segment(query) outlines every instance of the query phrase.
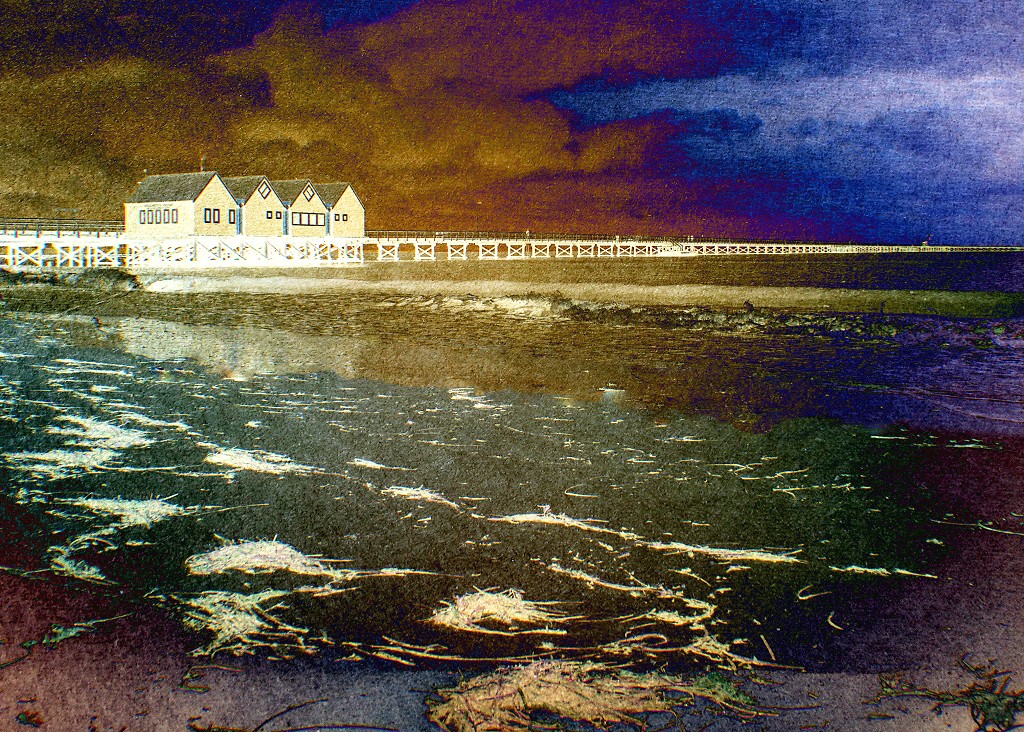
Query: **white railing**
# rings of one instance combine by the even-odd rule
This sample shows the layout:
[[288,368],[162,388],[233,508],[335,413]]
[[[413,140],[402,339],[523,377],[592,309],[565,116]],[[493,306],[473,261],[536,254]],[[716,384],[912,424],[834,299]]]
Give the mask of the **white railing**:
[[589,240],[504,238],[450,239],[439,233],[433,238],[412,239],[259,237],[192,237],[176,239],[156,239],[76,237],[0,235],[0,266],[8,268],[81,268],[126,266],[131,268],[264,267],[302,267],[364,264],[366,244],[375,248],[377,262],[398,262],[403,248],[416,261],[436,261],[442,246],[448,260],[468,260],[472,251],[479,260],[511,260],[537,258],[616,258],[748,255],[985,252],[1024,252],[1024,247],[996,246],[922,246],[837,244],[800,242],[738,241],[696,241],[602,238]]
[[0,240],[0,265],[11,267],[66,267],[77,268],[100,267],[161,268],[173,267],[190,268],[251,266],[256,267],[332,266],[364,263],[364,244],[362,240],[328,238],[314,239],[235,237],[195,237],[184,239],[140,240],[122,240],[117,244],[100,241],[53,241],[29,244],[22,241]]

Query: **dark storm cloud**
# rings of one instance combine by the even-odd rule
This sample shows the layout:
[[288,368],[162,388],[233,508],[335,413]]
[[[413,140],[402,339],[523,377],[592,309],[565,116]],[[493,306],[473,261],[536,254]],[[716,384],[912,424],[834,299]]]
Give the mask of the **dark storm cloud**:
[[[734,27],[735,63],[713,77],[649,80],[625,87],[590,85],[550,96],[586,126],[666,114],[678,119],[718,119],[722,111],[761,123],[748,136],[729,134],[727,123],[719,136],[683,125],[668,147],[676,153],[664,163],[689,180],[733,175],[772,176],[787,187],[790,210],[827,218],[850,237],[906,241],[931,234],[946,242],[1018,242],[1024,218],[1017,207],[1008,206],[1006,189],[1024,176],[1024,117],[1017,103],[1024,91],[1024,60],[1018,39],[1024,12],[1018,4],[870,0],[860,3],[794,0],[765,0],[759,5],[766,25]],[[715,6],[722,12],[730,6],[725,1]],[[719,16],[728,25],[728,12]]]
[[117,55],[130,54],[161,63],[196,63],[209,54],[247,43],[268,25],[275,11],[284,3],[279,0],[63,0],[0,0],[0,68],[46,68],[103,60]]

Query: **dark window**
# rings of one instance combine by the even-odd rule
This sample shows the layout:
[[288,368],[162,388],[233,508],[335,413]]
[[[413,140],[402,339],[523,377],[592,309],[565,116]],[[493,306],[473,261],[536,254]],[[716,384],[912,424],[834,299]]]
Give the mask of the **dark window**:
[[233,210],[229,210],[228,215],[228,223],[231,224],[235,224],[236,220],[235,216],[236,212]]
[[212,210],[209,208],[204,208],[204,223],[211,223],[212,219]]
[[218,224],[220,223],[220,210],[219,208],[217,209],[213,209],[213,223]]
[[139,223],[141,224],[145,224],[146,219],[146,215],[144,210],[140,210],[139,213]]
[[174,208],[171,212],[171,222],[175,224],[179,223],[178,222],[178,210]]
[[348,220],[348,215],[347,213],[342,215],[342,220],[347,222]]
[[273,212],[268,210],[266,213],[266,218],[269,219],[273,219]]
[[340,214],[336,214],[338,213],[334,214],[334,221],[339,221],[340,219]]
[[277,220],[281,220],[282,218],[282,213],[283,212],[280,211],[276,212],[275,217]]

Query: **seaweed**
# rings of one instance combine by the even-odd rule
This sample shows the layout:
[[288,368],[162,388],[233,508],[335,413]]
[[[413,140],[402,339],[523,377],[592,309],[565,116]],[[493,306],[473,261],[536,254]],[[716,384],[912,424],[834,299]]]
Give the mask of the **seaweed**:
[[1024,711],[1024,691],[1009,691],[1008,687],[1012,680],[1011,672],[996,668],[991,661],[988,665],[973,665],[964,655],[958,662],[961,668],[975,679],[969,686],[953,691],[940,691],[918,686],[899,674],[881,675],[879,679],[882,688],[877,697],[869,703],[876,704],[884,700],[903,697],[917,697],[936,701],[933,711],[940,715],[945,707],[967,707],[977,727],[975,732],[1004,732],[1024,726],[1015,723],[1016,716]]
[[716,672],[690,679],[655,672],[637,673],[615,669],[599,662],[538,661],[525,665],[513,666],[465,680],[453,688],[438,689],[436,699],[428,700],[428,718],[447,732],[504,732],[539,728],[532,716],[545,713],[587,724],[603,730],[622,724],[644,727],[642,717],[659,712],[672,712],[700,700],[709,702],[722,711],[746,721],[775,713],[762,707],[731,678]]

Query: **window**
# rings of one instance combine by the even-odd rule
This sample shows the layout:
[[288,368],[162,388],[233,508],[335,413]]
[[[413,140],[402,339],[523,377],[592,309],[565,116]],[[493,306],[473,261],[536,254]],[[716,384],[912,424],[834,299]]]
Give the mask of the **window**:
[[326,214],[293,212],[291,220],[293,225],[304,226],[316,226],[321,227],[326,226]]
[[147,224],[151,224],[154,223],[154,214],[153,210],[148,210],[146,215],[147,219]]
[[342,220],[347,222],[348,220],[348,214],[346,213],[342,215]]
[[308,202],[316,194],[312,186],[307,186],[304,192],[304,196]]
[[292,226],[327,226],[327,214],[307,214],[294,211],[292,213]]
[[169,209],[163,209],[163,223],[167,224],[171,222],[171,213]]
[[171,212],[171,221],[174,225],[178,223],[178,210],[176,209],[172,209]]
[[[258,188],[258,191],[263,198],[266,199],[271,191],[270,187],[266,181],[263,181]],[[268,219],[272,217],[268,215]]]
[[220,210],[218,207],[217,209],[213,209],[213,223],[218,224],[220,223]]
[[275,217],[277,220],[281,220],[282,218],[282,213],[283,212],[280,211],[276,212]]
[[336,222],[340,220],[340,214],[336,214],[338,213],[334,214],[334,221],[336,221]]
[[144,210],[140,210],[139,213],[139,224],[145,224],[146,219],[146,215]]
[[273,218],[273,212],[268,210],[266,213],[266,218],[270,220],[274,219]]
[[235,224],[236,222],[236,212],[233,210],[229,210],[228,215],[228,223],[231,224]]
[[204,223],[208,224],[212,222],[212,209],[208,208],[204,208]]

